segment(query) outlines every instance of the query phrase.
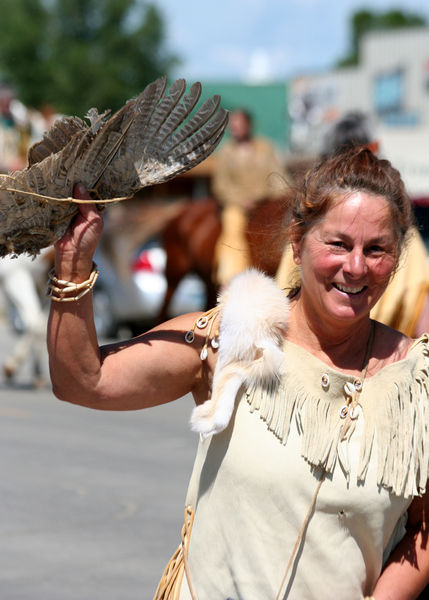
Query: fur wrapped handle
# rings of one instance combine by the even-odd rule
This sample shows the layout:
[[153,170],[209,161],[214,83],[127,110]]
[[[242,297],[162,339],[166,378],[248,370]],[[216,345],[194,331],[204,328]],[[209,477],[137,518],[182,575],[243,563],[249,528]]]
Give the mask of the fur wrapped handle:
[[266,384],[278,380],[281,375],[284,358],[282,348],[282,344],[288,321],[289,301],[272,279],[255,269],[249,269],[235,277],[220,297],[218,305],[220,316],[218,356],[213,381],[212,397],[193,409],[190,422],[192,430],[206,437],[224,430],[229,424],[234,408],[236,397],[243,386]]

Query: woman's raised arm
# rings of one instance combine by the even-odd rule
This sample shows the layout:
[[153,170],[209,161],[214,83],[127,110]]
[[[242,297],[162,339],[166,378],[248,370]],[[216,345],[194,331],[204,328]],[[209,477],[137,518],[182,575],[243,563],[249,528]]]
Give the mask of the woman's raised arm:
[[[193,391],[197,403],[207,399],[209,381],[215,356],[211,352],[206,363],[202,363],[199,354],[203,343],[197,335],[193,344],[186,343],[185,334],[190,328],[196,315],[186,315],[167,322],[145,334],[126,342],[120,342],[99,348],[93,317],[92,296],[91,292],[72,302],[52,302],[48,327],[48,344],[51,378],[55,395],[62,400],[89,407],[105,410],[132,410],[169,402]],[[93,258],[102,230],[102,217],[95,206],[82,204],[78,215],[65,235],[56,245],[55,272],[57,278],[79,284],[89,278],[93,265]],[[89,199],[87,192],[77,185],[74,194],[79,198]]]

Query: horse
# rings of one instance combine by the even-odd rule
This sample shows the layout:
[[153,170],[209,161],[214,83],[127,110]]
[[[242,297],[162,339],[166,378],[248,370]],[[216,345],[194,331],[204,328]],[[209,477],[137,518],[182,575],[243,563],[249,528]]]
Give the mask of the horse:
[[[219,287],[214,278],[216,245],[221,232],[220,206],[214,199],[209,197],[204,199],[187,202],[180,212],[170,220],[160,236],[166,253],[166,265],[165,272],[167,283],[167,289],[159,316],[159,322],[165,321],[168,317],[168,309],[172,298],[181,280],[189,273],[196,273],[204,283],[206,292],[206,310],[215,305]],[[275,275],[284,249],[286,232],[285,217],[288,204],[285,197],[265,198],[249,211],[246,236],[249,247],[251,265],[271,276]]]

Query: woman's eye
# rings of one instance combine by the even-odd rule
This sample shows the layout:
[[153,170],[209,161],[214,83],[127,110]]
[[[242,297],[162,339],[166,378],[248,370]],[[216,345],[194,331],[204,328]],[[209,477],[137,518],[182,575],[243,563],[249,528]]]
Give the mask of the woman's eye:
[[332,246],[335,248],[345,248],[345,246],[344,242],[337,240],[339,241],[331,241],[330,244]]
[[384,248],[378,245],[373,245],[367,249],[367,252],[370,254],[380,254],[384,253]]

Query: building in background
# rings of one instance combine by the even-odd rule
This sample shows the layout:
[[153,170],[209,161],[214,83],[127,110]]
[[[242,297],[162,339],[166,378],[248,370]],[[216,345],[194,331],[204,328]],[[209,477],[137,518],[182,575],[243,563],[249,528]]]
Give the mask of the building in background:
[[325,133],[335,121],[348,111],[360,110],[366,113],[372,121],[375,133],[380,142],[380,152],[401,171],[411,195],[415,198],[429,198],[429,27],[372,32],[362,39],[360,50],[361,62],[357,67],[334,70],[324,73],[296,77],[290,82],[289,107],[291,122],[290,149],[293,154],[317,155],[320,151]]
[[[269,138],[273,143],[280,158],[284,163],[289,153],[290,141],[290,128],[291,120],[288,109],[288,82],[252,83],[202,81],[202,94],[199,104],[214,95],[221,95],[221,105],[229,111],[244,109],[252,115],[252,129],[255,136]],[[160,194],[166,196],[177,194],[194,198],[208,197],[211,193],[211,180],[214,162],[216,158],[216,151],[196,167],[173,180],[154,189],[154,194]],[[224,139],[228,138],[228,131]]]
[[231,111],[239,109],[245,109],[252,115],[254,135],[269,138],[273,142],[280,153],[284,153],[289,146],[290,126],[290,118],[288,112],[288,82],[278,82],[249,84],[232,82],[202,82],[204,99],[216,94],[220,94],[222,106],[226,109]]

